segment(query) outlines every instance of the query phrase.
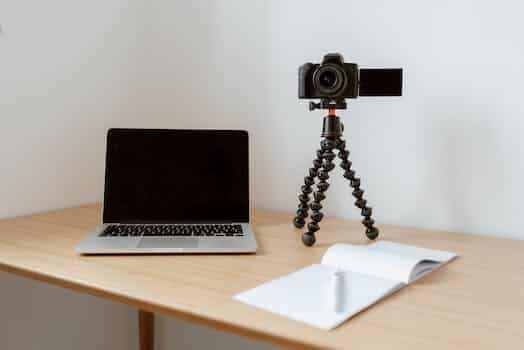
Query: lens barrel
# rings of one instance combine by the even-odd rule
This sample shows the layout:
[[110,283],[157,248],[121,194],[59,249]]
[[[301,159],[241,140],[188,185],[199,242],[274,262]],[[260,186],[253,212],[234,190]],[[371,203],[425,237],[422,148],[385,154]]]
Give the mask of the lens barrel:
[[347,82],[347,78],[345,73],[343,69],[338,65],[330,63],[326,63],[319,66],[314,73],[313,80],[314,87],[323,95],[327,97],[334,97],[343,90]]

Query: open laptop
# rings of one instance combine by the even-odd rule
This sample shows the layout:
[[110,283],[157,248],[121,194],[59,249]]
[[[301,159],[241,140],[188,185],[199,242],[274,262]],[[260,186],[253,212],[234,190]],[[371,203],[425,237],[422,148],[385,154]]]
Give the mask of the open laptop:
[[77,252],[84,254],[175,253],[242,253],[255,252],[257,247],[253,231],[249,223],[249,186],[248,135],[246,131],[230,130],[167,130],[145,129],[109,129],[107,139],[104,202],[102,224],[76,247]]

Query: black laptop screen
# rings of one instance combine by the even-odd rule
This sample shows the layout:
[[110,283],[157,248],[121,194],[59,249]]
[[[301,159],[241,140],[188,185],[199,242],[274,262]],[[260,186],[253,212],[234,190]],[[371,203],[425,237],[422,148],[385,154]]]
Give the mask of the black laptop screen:
[[212,130],[160,130],[138,129],[112,129],[108,131],[103,219],[104,223],[201,222],[247,222],[249,218],[248,136],[246,131]]

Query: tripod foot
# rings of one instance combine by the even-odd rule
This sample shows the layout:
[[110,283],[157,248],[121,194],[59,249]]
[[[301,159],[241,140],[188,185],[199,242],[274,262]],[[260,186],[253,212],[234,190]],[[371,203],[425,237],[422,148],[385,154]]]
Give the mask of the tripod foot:
[[308,232],[304,232],[306,233],[303,233],[302,238],[303,243],[307,246],[311,246],[315,243],[316,239],[313,233]]
[[344,168],[344,178],[348,179],[353,190],[352,193],[356,200],[354,204],[361,210],[361,214],[364,218],[361,223],[366,227],[365,233],[368,239],[373,240],[377,238],[379,234],[379,230],[374,225],[375,221],[371,218],[372,214],[372,208],[367,205],[367,200],[363,199],[364,190],[360,189],[361,183],[360,179],[356,175],[355,171],[351,169],[352,163],[349,159],[349,151],[345,148],[346,144],[344,140],[338,137],[336,147],[339,151],[338,157],[342,160],[340,165],[343,170]]
[[307,246],[312,246],[316,241],[314,233],[320,229],[319,224],[323,217],[321,212],[322,206],[320,202],[326,198],[325,192],[329,189],[329,184],[327,181],[329,178],[329,172],[333,170],[335,167],[332,160],[337,156],[332,152],[336,145],[336,141],[331,139],[324,138],[321,142],[321,148],[322,152],[321,157],[322,161],[322,165],[318,171],[317,176],[319,180],[316,186],[316,190],[313,194],[313,200],[310,206],[312,212],[310,216],[311,221],[307,225],[308,230],[303,234],[302,239],[303,243]]
[[375,227],[371,227],[366,229],[366,234],[367,238],[371,240],[375,240],[378,237],[379,233],[379,229]]
[[304,218],[298,216],[293,219],[293,223],[296,228],[303,228],[305,226],[305,222]]

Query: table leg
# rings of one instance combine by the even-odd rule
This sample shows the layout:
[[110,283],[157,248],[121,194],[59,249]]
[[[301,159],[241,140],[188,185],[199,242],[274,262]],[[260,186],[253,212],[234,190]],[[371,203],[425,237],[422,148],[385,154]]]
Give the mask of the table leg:
[[154,313],[142,310],[138,310],[139,332],[139,350],[154,350]]

